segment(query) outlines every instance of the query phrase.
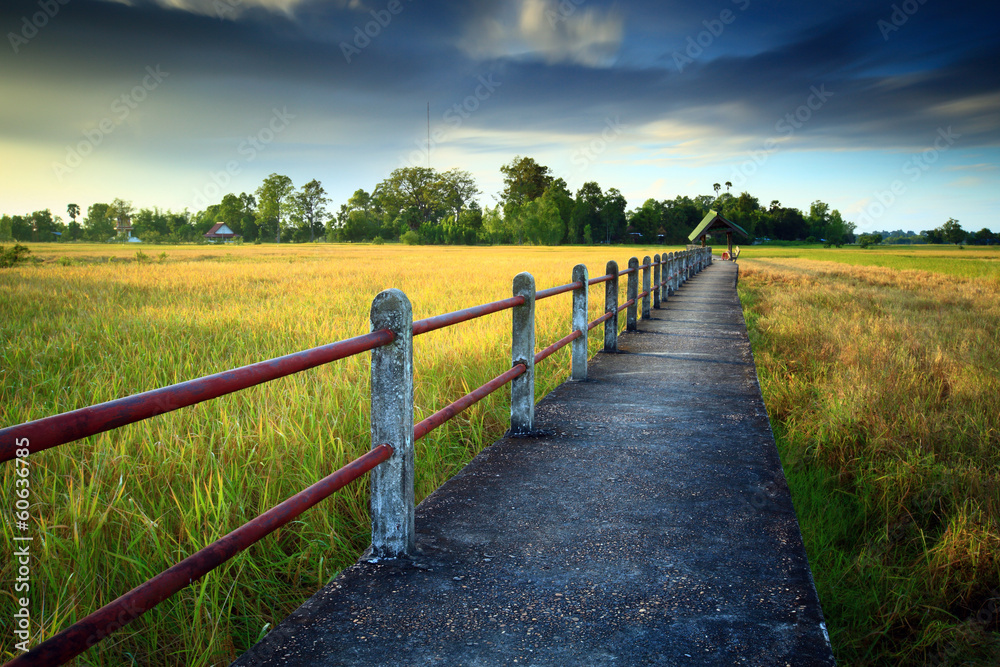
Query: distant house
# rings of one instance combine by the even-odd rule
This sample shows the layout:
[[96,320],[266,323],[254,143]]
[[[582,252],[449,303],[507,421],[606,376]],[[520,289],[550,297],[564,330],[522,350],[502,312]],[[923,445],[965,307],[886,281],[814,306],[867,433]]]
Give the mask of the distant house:
[[219,222],[212,226],[203,236],[206,240],[216,242],[230,242],[233,240],[241,237],[233,232],[225,223]]

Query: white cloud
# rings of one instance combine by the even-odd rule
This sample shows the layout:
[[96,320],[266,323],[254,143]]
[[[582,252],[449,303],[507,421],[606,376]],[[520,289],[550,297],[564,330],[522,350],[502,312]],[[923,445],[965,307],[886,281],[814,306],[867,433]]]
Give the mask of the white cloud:
[[540,59],[550,64],[571,63],[594,67],[610,65],[622,43],[624,28],[623,17],[613,9],[603,13],[594,8],[581,9],[582,0],[520,0],[515,3],[499,3],[494,14],[480,17],[469,25],[457,45],[471,57],[482,58],[508,57]]

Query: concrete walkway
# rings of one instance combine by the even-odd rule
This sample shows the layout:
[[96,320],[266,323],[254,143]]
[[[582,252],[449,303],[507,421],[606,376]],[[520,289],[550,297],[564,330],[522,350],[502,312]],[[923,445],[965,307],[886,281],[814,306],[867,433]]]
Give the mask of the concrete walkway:
[[717,261],[687,283],[633,333],[619,339],[619,354],[600,354],[590,362],[590,381],[564,383],[536,406],[536,423],[543,436],[499,440],[418,506],[416,519],[419,556],[412,564],[357,563],[310,599],[234,665],[448,665],[833,665],[821,612],[759,388],[741,309],[734,289],[735,265]]

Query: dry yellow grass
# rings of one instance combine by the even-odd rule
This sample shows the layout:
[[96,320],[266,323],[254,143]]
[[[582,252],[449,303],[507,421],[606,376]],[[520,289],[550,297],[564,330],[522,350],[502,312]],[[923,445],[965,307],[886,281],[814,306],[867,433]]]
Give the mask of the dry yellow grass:
[[[841,664],[919,664],[942,659],[951,664],[995,664],[1000,656],[996,605],[1000,602],[1000,327],[1000,285],[988,272],[968,271],[978,279],[931,272],[773,256],[756,260],[751,250],[742,257],[740,289],[766,403],[775,430],[835,649]],[[825,256],[839,262],[837,250]]]

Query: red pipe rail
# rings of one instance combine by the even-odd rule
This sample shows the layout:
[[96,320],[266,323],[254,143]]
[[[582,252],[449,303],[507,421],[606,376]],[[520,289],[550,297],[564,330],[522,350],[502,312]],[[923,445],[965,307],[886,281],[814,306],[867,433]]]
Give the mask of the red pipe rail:
[[545,289],[536,292],[535,297],[535,301],[536,301],[567,292],[584,287],[582,281],[577,281],[564,285]]
[[192,380],[13,426],[0,430],[0,462],[14,459],[17,441],[27,438],[30,444],[30,453],[34,453],[192,405],[380,347],[392,343],[395,337],[391,331],[382,330]]
[[418,335],[477,318],[524,304],[526,299],[522,296],[514,296],[506,299],[464,309],[416,321],[412,324],[412,332],[414,336]]
[[534,363],[538,364],[543,360],[557,351],[574,340],[583,336],[583,331],[576,330],[560,340],[534,355]]
[[592,329],[615,316],[617,312],[608,311],[602,316],[596,319],[588,324],[588,331],[592,330]]
[[422,438],[436,428],[524,373],[528,370],[524,364],[517,364],[513,368],[490,381],[418,423],[414,428],[414,442]]
[[[207,546],[13,660],[4,667],[63,664],[242,551],[390,458],[394,450],[390,444],[380,444],[365,454]],[[319,347],[22,424],[0,430],[0,462],[14,459],[17,441],[27,438],[33,453],[107,431],[393,343],[395,336],[390,330],[381,330]],[[414,442],[527,371],[525,364],[519,364],[414,425]],[[415,336],[525,304],[525,297],[517,296],[412,322],[412,332]],[[536,364],[585,334],[577,329],[533,356]],[[536,301],[584,287],[583,280],[535,292]],[[588,324],[587,332],[637,302],[632,298],[616,310],[607,313]],[[651,266],[647,265],[587,280],[588,285],[598,284]]]
[[154,577],[11,661],[4,667],[23,667],[29,665],[61,665],[83,652],[113,632],[125,626],[159,603],[181,590],[267,535],[276,530],[389,458],[394,450],[389,444],[381,444],[355,460]]

